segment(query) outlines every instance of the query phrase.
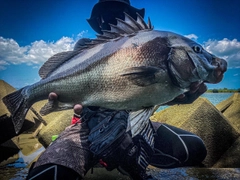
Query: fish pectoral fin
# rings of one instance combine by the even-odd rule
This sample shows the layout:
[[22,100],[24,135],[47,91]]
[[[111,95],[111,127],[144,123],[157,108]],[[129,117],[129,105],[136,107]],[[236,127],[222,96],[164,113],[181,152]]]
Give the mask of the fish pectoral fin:
[[155,109],[154,107],[148,107],[150,108],[146,108],[136,111],[131,111],[129,114],[128,121],[129,123],[128,130],[131,130],[132,136],[133,137],[139,134],[145,126],[149,121],[150,116],[152,115]]
[[69,104],[60,102],[56,100],[52,101],[48,101],[42,108],[41,107],[40,114],[43,116],[55,111],[60,111],[64,110],[71,109],[73,108],[73,104]]
[[142,66],[138,67],[134,67],[126,69],[125,72],[120,76],[124,76],[128,78],[128,80],[132,81],[135,85],[142,86],[148,86],[154,84],[158,82],[158,78],[157,77],[160,72],[161,69],[159,68],[148,66]]

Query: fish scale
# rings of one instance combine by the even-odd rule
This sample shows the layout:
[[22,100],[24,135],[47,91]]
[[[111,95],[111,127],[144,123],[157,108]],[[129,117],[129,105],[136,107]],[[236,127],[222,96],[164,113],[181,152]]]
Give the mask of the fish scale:
[[42,78],[39,82],[23,88],[15,92],[4,97],[3,101],[11,114],[16,133],[21,129],[26,114],[30,107],[36,102],[48,98],[49,93],[54,92],[58,95],[57,101],[50,101],[39,111],[43,115],[56,111],[73,108],[74,104],[80,103],[84,106],[99,106],[105,108],[119,110],[128,110],[142,112],[141,120],[149,118],[151,107],[169,102],[179,95],[189,90],[191,83],[196,82],[202,82],[217,83],[221,81],[227,68],[227,64],[225,60],[218,58],[204,50],[199,44],[185,37],[171,32],[154,30],[151,23],[146,24],[138,14],[137,22],[125,13],[125,21],[118,20],[120,23],[115,26],[111,25],[112,31],[104,31],[103,35],[99,35],[97,39],[93,39],[77,50],[58,53],[47,60],[40,69],[39,74]]

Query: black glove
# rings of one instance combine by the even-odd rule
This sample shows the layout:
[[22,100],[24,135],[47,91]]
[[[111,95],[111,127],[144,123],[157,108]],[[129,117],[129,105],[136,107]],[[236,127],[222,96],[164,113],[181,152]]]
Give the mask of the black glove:
[[207,87],[204,83],[200,83],[200,84],[197,82],[191,84],[190,89],[189,91],[183,94],[182,94],[171,101],[165,104],[165,105],[169,105],[184,104],[189,104],[193,102],[201,95],[205,92],[206,92],[207,88]]

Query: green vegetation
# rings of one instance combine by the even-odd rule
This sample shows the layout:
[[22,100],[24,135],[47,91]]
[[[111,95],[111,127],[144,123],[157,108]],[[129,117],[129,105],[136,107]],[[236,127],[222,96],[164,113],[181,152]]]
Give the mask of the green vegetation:
[[222,89],[208,89],[207,92],[210,93],[233,93],[240,92],[240,88],[238,89],[232,89],[224,88]]

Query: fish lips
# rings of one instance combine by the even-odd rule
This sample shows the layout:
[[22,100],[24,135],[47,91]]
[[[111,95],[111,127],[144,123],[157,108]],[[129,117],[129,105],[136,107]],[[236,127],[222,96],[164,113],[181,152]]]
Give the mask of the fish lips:
[[212,71],[209,75],[205,81],[205,82],[215,84],[221,82],[224,76],[224,74],[227,70],[227,62],[223,59],[215,57],[213,57],[211,65],[214,67]]

